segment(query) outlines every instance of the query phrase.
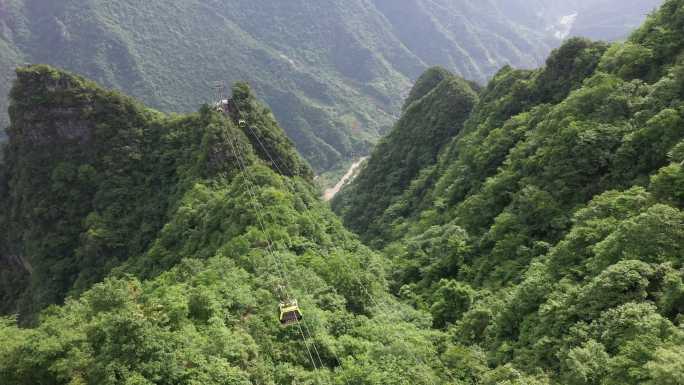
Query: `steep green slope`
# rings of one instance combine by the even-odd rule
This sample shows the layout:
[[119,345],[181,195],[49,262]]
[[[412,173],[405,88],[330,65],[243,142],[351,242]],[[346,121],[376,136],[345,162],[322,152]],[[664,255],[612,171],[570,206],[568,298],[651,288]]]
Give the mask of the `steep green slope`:
[[[487,0],[476,3],[444,0],[373,0],[374,4],[389,22],[393,30],[407,48],[425,63],[442,66],[467,79],[482,82],[486,81],[497,69],[506,64],[527,68],[536,66],[558,41],[532,22],[524,18],[516,19],[503,12],[506,2],[499,0]],[[530,8],[523,4],[522,8]]]
[[[440,181],[438,187],[441,195],[447,195],[442,190],[449,189],[449,201],[458,201],[477,183],[482,183],[481,174],[490,175],[500,166],[507,152],[522,132],[508,136],[503,133],[513,131],[516,123],[511,122],[507,127],[499,128],[507,119],[535,105],[560,101],[573,89],[578,88],[585,77],[593,71],[606,48],[605,44],[576,39],[568,42],[549,57],[545,69],[534,71],[503,69],[482,92],[480,102],[470,114],[472,108],[458,109],[458,101],[436,92],[418,103],[424,108],[407,109],[393,132],[375,150],[367,168],[333,202],[333,209],[339,213],[348,227],[362,235],[365,240],[380,243],[392,237],[394,221],[408,215],[414,215],[427,205],[420,202],[430,190],[442,174],[447,174],[442,179],[450,182],[449,187]],[[442,72],[432,70],[425,73],[407,100],[407,105],[424,91],[425,85],[435,84],[430,80],[443,76]],[[431,160],[412,164],[401,159],[411,153],[421,154]],[[391,139],[406,137],[407,133],[413,133],[414,137],[409,140]],[[442,158],[437,163],[437,154],[445,148]],[[441,117],[442,121],[431,120],[433,116]],[[455,141],[451,146],[447,146],[453,137]],[[429,148],[420,147],[426,142]],[[439,127],[447,128],[443,133]]]
[[[318,170],[328,169],[341,159],[366,150],[369,138],[377,137],[379,129],[390,124],[392,112],[398,108],[398,102],[387,95],[398,95],[408,84],[406,76],[393,69],[382,56],[382,52],[375,53],[365,46],[370,40],[393,42],[380,28],[364,33],[350,28],[339,13],[341,9],[330,15],[325,13],[336,8],[336,3],[311,5],[290,3],[287,7],[261,5],[239,1],[223,2],[203,1],[142,2],[138,1],[106,2],[96,0],[56,2],[40,0],[16,0],[7,5],[12,11],[0,15],[8,33],[1,39],[31,62],[57,65],[88,76],[103,84],[123,90],[164,111],[190,111],[213,98],[211,86],[216,79],[226,81],[247,80],[269,104],[276,107],[276,114],[300,149]],[[420,63],[404,51],[407,71],[420,72]],[[326,36],[347,37],[342,47],[329,47]],[[363,70],[357,71],[343,61],[364,61]],[[345,5],[351,13],[358,13],[358,4]],[[364,132],[352,135],[352,126],[364,127]],[[2,67],[2,72],[9,75],[14,66]]]
[[510,15],[511,19],[532,29],[546,28],[549,33],[559,38],[563,38],[575,36],[601,40],[611,41],[624,39],[645,20],[646,16],[663,4],[664,0],[499,0],[500,5],[505,14]]
[[[447,331],[456,345],[463,346],[457,357],[465,362],[481,354],[494,371],[483,376],[483,383],[528,383],[518,379],[525,374],[547,373],[551,384],[644,384],[681,383],[684,343],[682,328],[684,309],[684,230],[682,152],[684,145],[684,64],[681,59],[684,48],[684,0],[670,0],[624,43],[609,46],[573,38],[551,55],[545,68],[535,71],[503,69],[486,88],[462,131],[442,150],[436,164],[422,169],[399,200],[381,213],[371,211],[363,220],[385,230],[367,234],[393,263],[390,288],[406,302],[433,315],[433,326]],[[340,194],[359,194],[358,181]]]
[[[386,187],[358,218],[372,231],[363,234],[381,253],[363,246],[316,197],[311,172],[265,107],[258,103],[245,83],[232,88],[243,115],[226,117],[205,106],[196,114],[167,116],[82,78],[45,66],[21,67],[12,93],[10,139],[0,170],[0,303],[4,314],[19,312],[20,328],[15,317],[0,318],[0,384],[317,384],[680,384],[684,365],[684,170],[684,62],[684,0],[671,0],[625,43],[611,46],[574,38],[552,54],[544,68],[534,71],[503,68],[478,96],[467,83],[438,68],[427,72],[409,96],[403,117],[350,191],[362,183]],[[291,296],[300,300],[306,322],[288,329],[278,326],[277,300]],[[236,119],[245,118],[249,124],[241,130]]]
[[[612,40],[623,39],[627,37],[626,31],[630,31],[638,27],[643,21],[643,16],[648,14],[657,9],[664,2],[660,0],[624,0],[618,3],[613,0],[589,1],[591,0],[578,0],[573,8],[579,14],[570,31],[570,35],[577,35],[597,39]],[[623,12],[616,12],[616,9],[621,9]]]
[[340,214],[347,226],[367,239],[371,239],[381,231],[373,221],[369,219],[379,215],[401,195],[422,168],[430,166],[436,162],[438,154],[448,140],[459,132],[477,100],[477,96],[468,83],[439,68],[434,68],[427,71],[417,82],[407,100],[403,115],[392,132],[380,142],[370,159],[352,185],[345,190],[345,194],[334,200],[332,205]]
[[[10,142],[5,158],[5,175],[2,193],[3,242],[0,246],[2,253],[20,258],[32,267],[31,281],[23,297],[4,296],[3,311],[18,303],[27,306],[22,313],[30,314],[32,309],[60,301],[69,290],[81,291],[99,280],[112,268],[131,256],[143,253],[162,227],[170,210],[198,178],[207,178],[233,170],[230,147],[234,136],[239,138],[243,146],[251,141],[264,146],[248,146],[247,160],[260,156],[269,162],[271,156],[291,173],[310,179],[311,173],[266,109],[259,105],[246,85],[236,85],[233,92],[236,103],[242,107],[243,118],[250,122],[248,133],[239,133],[233,128],[221,128],[226,125],[206,108],[199,114],[181,117],[168,117],[145,108],[129,98],[101,89],[89,81],[42,66],[21,68],[18,72],[18,80],[12,91]],[[268,150],[270,158],[261,152]]]

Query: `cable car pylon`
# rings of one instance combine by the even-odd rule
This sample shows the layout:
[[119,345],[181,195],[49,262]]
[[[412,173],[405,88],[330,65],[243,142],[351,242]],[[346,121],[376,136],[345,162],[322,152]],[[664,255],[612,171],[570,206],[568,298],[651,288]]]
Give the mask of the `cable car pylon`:
[[224,82],[220,81],[216,81],[213,85],[215,101],[214,106],[215,110],[229,117],[235,121],[242,130],[247,126],[247,122],[242,117],[238,106],[234,98],[226,96],[226,87]]

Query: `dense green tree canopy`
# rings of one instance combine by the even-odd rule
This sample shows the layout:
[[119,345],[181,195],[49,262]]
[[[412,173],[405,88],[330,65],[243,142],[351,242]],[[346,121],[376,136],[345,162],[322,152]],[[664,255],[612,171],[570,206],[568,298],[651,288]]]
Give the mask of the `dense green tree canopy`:
[[407,100],[404,113],[394,130],[378,144],[377,148],[360,175],[344,195],[332,203],[350,228],[369,239],[382,231],[368,219],[379,215],[397,199],[421,170],[435,163],[439,152],[447,141],[458,133],[478,98],[468,83],[440,68],[429,69],[418,81]]
[[[356,212],[355,197],[368,195],[397,169],[374,173],[373,159],[384,159],[400,146],[379,146],[355,182],[343,190],[333,206],[349,226],[376,247],[391,261],[390,289],[404,301],[433,315],[433,326],[447,330],[456,345],[480,348],[485,363],[496,370],[481,375],[482,383],[512,383],[613,384],[682,383],[675,371],[681,360],[673,351],[684,349],[683,318],[684,217],[682,201],[682,149],[684,145],[683,36],[684,1],[670,0],[625,42],[609,45],[572,38],[550,56],[544,68],[532,71],[503,68],[485,88],[457,134],[441,147],[436,161],[415,172],[388,206],[381,198],[365,201],[372,208]],[[434,127],[429,121],[415,121],[410,129],[419,130]],[[407,129],[400,122],[389,137]],[[412,112],[408,107],[404,119]]]
[[[169,116],[147,109],[128,97],[103,89],[86,79],[45,66],[19,68],[11,110],[10,144],[0,181],[2,244],[0,250],[3,314],[18,313],[23,329],[17,328],[15,317],[1,319],[0,377],[2,384],[113,384],[384,383],[429,383],[446,381],[446,372],[437,352],[447,336],[430,331],[430,316],[398,302],[386,291],[385,262],[348,233],[317,197],[309,169],[269,113],[242,83],[234,86],[233,95],[241,116],[225,116],[208,107],[188,116]],[[306,319],[299,327],[282,328],[278,320],[278,300],[297,297]],[[238,117],[249,122],[244,128],[236,124]]]

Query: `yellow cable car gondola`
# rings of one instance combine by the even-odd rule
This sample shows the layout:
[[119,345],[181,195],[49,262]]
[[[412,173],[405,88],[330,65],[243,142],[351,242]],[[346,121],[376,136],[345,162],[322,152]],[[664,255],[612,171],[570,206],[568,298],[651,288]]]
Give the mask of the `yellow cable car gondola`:
[[279,312],[280,314],[279,319],[282,326],[288,326],[294,324],[298,322],[302,319],[302,314],[297,302],[297,300],[285,300],[279,304]]

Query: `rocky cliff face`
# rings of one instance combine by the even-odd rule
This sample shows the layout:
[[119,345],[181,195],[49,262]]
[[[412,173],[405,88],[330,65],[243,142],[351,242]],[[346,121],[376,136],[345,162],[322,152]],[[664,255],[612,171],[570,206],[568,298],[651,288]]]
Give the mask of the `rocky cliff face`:
[[[14,145],[31,146],[57,145],[69,143],[84,146],[92,142],[95,125],[88,121],[87,112],[93,110],[94,105],[92,92],[86,92],[82,94],[75,94],[84,90],[76,82],[76,78],[62,76],[57,72],[18,71],[19,76],[18,83],[24,86],[16,89],[12,96],[15,101],[11,111],[13,124],[8,133]],[[76,104],[59,106],[68,98],[73,98]],[[45,103],[45,99],[52,99],[51,103]],[[18,102],[27,99],[27,103]],[[29,97],[28,93],[34,94]]]

